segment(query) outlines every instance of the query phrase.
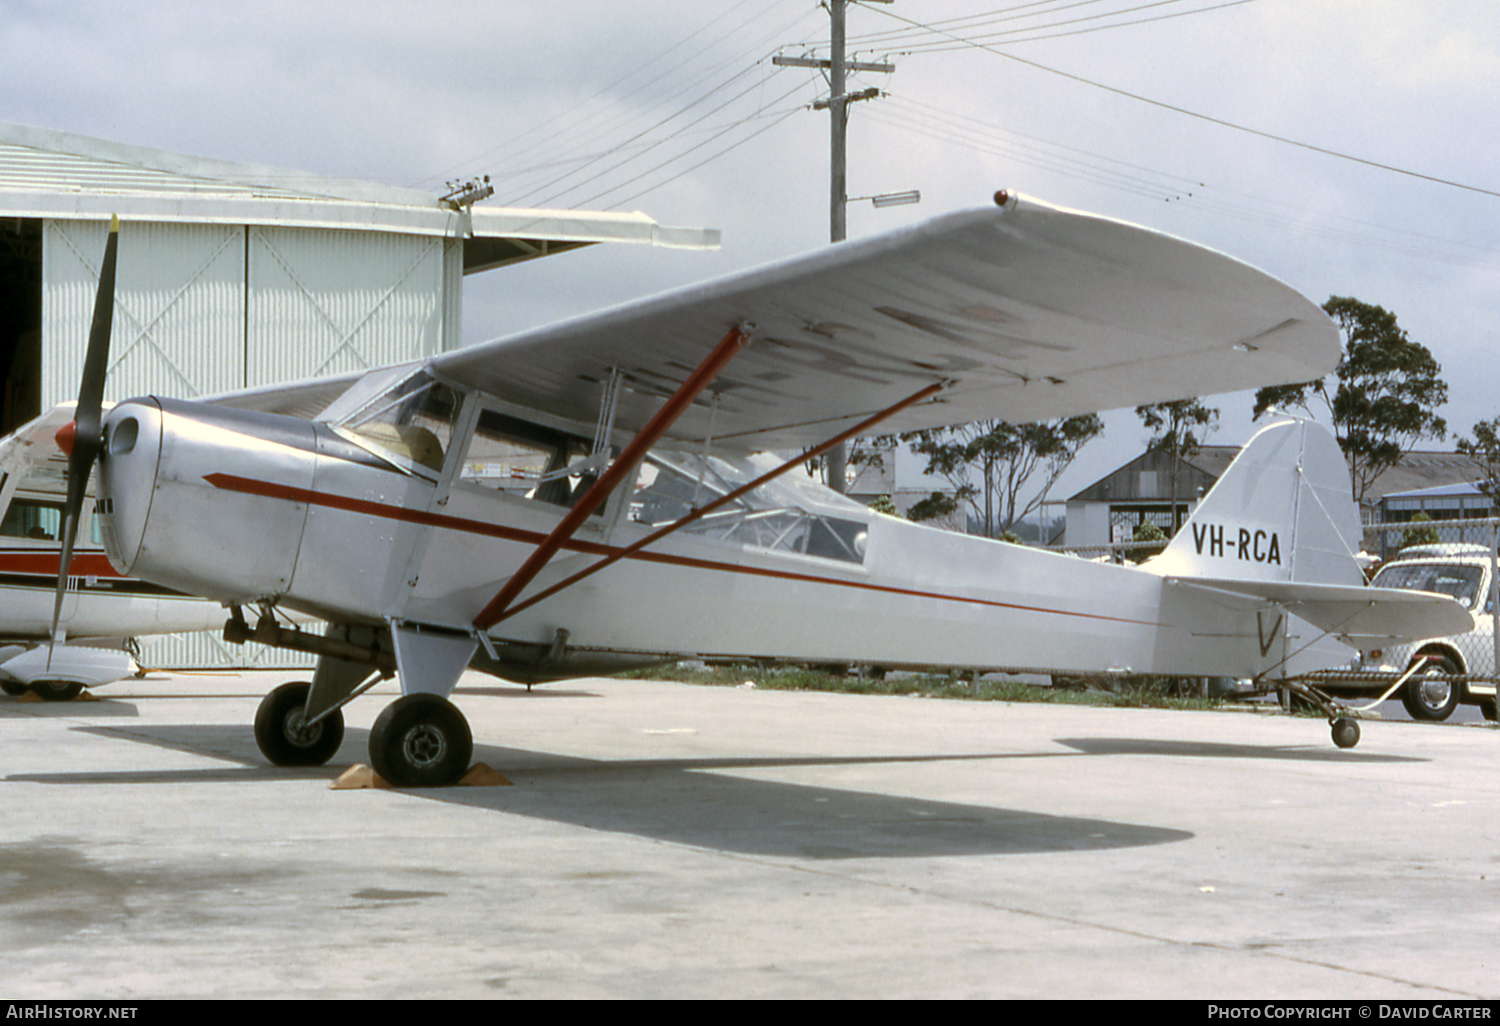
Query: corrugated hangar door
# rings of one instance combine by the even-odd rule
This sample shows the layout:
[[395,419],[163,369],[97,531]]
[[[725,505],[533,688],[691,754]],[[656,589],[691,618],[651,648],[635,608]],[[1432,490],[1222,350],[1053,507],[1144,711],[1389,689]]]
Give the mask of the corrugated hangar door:
[[[244,228],[235,226],[132,223],[122,230],[117,274],[116,301],[106,398],[114,400],[150,393],[189,397],[243,386],[245,378]],[[43,233],[43,276],[42,409],[76,397],[107,231],[105,223],[48,220]]]
[[[145,393],[187,397],[415,360],[457,344],[463,249],[457,240],[380,232],[289,228],[278,226],[169,225],[134,222],[122,228],[108,398],[114,400]],[[48,221],[43,232],[44,286],[42,384],[43,409],[76,396],[107,228],[102,222]],[[147,646],[141,662],[161,667],[310,666],[311,658],[254,645],[228,646],[215,631],[163,638]]]
[[452,239],[367,232],[342,232],[254,225],[249,230],[248,380],[253,385],[362,370],[433,355],[445,346],[446,262]]

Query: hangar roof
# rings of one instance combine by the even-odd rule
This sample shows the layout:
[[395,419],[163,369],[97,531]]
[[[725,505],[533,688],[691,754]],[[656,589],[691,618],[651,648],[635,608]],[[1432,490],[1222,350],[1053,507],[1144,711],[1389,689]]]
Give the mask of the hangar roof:
[[599,242],[627,242],[686,248],[715,248],[718,244],[717,230],[661,226],[644,214],[473,207],[461,212],[426,192],[262,166],[240,164],[140,147],[51,130],[0,122],[0,217],[34,217],[90,220],[113,215],[155,222],[257,224],[465,237],[465,274]]

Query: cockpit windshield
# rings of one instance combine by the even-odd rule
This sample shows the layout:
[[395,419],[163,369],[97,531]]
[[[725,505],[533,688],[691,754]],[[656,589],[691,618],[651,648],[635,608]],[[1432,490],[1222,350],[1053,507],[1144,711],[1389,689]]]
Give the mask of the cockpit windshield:
[[421,371],[404,379],[338,426],[361,439],[405,460],[435,472],[441,471],[446,450],[452,436],[453,422],[459,406],[459,397],[450,389]]

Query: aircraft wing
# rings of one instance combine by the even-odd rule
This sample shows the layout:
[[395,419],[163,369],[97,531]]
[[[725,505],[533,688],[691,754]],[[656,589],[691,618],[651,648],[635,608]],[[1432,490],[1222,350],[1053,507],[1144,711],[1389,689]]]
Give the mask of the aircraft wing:
[[754,450],[812,445],[938,380],[952,383],[935,401],[911,408],[881,428],[902,431],[993,417],[1017,423],[1322,377],[1334,367],[1340,349],[1337,328],[1315,304],[1278,280],[1223,254],[1133,225],[1009,196],[993,207],[943,216],[907,229],[834,246],[768,267],[433,358],[433,370],[511,404],[588,424],[598,419],[602,381],[617,367],[630,385],[615,415],[618,428],[637,429],[732,327],[753,324],[752,341],[667,435],[666,444],[698,443],[710,432],[716,446]]
[[1226,595],[1276,602],[1315,626],[1366,650],[1426,638],[1464,634],[1474,629],[1473,615],[1452,597],[1434,593],[1353,585],[1319,584],[1294,582],[1168,577],[1174,585],[1201,592],[1208,601],[1222,601]]

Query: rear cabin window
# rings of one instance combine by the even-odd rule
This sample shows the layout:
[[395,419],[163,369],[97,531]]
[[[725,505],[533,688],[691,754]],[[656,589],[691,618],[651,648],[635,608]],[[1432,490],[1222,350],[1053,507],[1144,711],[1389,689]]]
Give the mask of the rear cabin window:
[[[723,505],[683,528],[685,533],[750,547],[862,564],[867,547],[867,524],[860,520],[841,517],[818,510],[790,476],[761,485]],[[642,466],[630,504],[630,519],[654,527],[672,523],[694,510],[745,486],[776,463],[761,456],[732,460],[653,451]]]

